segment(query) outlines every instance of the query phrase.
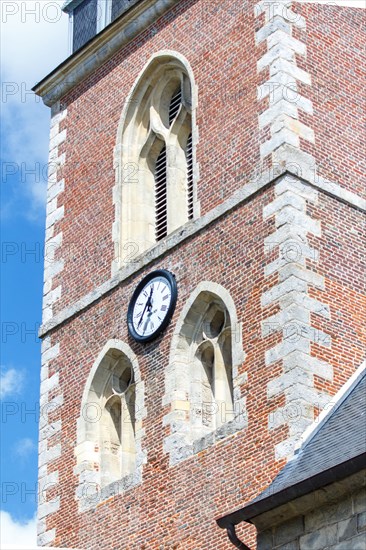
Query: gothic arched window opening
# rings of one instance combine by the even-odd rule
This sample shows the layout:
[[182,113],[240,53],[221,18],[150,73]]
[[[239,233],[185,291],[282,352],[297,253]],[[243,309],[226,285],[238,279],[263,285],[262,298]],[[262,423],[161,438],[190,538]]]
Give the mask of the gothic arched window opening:
[[96,501],[89,497],[91,492],[106,494],[107,499],[110,485],[117,487],[116,492],[121,492],[126,488],[142,481],[142,466],[145,461],[145,455],[141,447],[141,440],[143,436],[142,420],[146,415],[144,404],[144,392],[136,357],[127,345],[117,340],[111,340],[111,347],[107,344],[91,370],[83,394],[81,412],[77,426],[77,445],[75,449],[77,460],[77,470],[80,476],[80,484],[78,490],[78,496],[84,499],[85,508],[92,506]]
[[133,373],[131,366],[123,356],[118,358],[111,368],[111,372],[106,381],[101,399],[102,413],[99,436],[101,459],[101,480],[103,486],[133,472],[135,468],[135,457],[136,453],[135,438],[135,387]]
[[231,344],[231,326],[229,314],[223,303],[216,300],[208,304],[197,325],[193,341],[191,345],[191,353],[193,357],[192,393],[195,397],[191,412],[193,424],[197,435],[201,436],[218,428],[225,423],[233,419],[234,415]]
[[[116,217],[114,239],[118,244],[116,250],[119,259],[123,259],[132,244],[136,252],[140,254],[195,217],[198,209],[196,197],[194,155],[196,137],[195,118],[194,86],[192,75],[187,63],[172,54],[157,55],[147,66],[138,79],[127,101],[127,105],[122,115],[117,137],[115,164],[116,172],[116,186],[115,191]],[[122,264],[117,258],[117,267]]]
[[246,381],[246,373],[239,373],[244,357],[241,340],[241,326],[237,319],[235,306],[228,292],[218,284],[210,282],[202,282],[196,289],[181,312],[172,342],[169,364],[166,374],[166,393],[163,400],[164,405],[171,404],[171,410],[164,420],[171,428],[170,434],[166,439],[166,448],[171,456],[171,462],[175,463],[221,438],[247,426],[245,393],[240,388]]

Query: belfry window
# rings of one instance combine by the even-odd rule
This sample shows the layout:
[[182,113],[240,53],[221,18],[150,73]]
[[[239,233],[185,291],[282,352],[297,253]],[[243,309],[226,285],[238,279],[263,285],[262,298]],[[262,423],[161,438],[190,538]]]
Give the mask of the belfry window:
[[[141,446],[142,430],[142,419],[146,412],[143,406],[143,387],[136,359],[126,345],[113,340],[112,345],[118,347],[108,347],[106,352],[102,352],[100,358],[96,362],[90,374],[84,391],[80,417],[78,421],[78,439],[75,451],[80,478],[79,492],[87,504],[93,505],[93,498],[88,498],[93,487],[98,488],[102,491],[113,483],[118,485],[117,492],[141,479],[143,459]],[[83,492],[85,483],[89,488]],[[139,464],[136,456],[140,457]]]
[[119,257],[123,258],[125,250],[133,243],[139,254],[163,239],[169,234],[195,217],[197,209],[194,175],[194,124],[195,114],[192,96],[192,82],[185,65],[173,56],[161,56],[154,59],[147,67],[137,81],[126,103],[118,131],[115,163],[117,184],[115,193],[116,215],[119,232],[115,236],[118,246]]

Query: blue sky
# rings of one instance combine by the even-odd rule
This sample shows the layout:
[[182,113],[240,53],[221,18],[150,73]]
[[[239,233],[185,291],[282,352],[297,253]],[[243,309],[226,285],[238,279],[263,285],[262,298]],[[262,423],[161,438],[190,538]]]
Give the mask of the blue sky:
[[1,9],[1,238],[1,371],[0,386],[1,408],[1,519],[1,548],[8,547],[13,543],[17,547],[35,547],[35,527],[37,464],[40,349],[37,333],[41,320],[46,181],[50,111],[30,90],[34,84],[45,76],[68,55],[68,17],[61,12],[62,1],[36,1],[18,2],[1,0]]
[[[16,1],[1,0],[0,4],[1,12],[1,65],[2,69],[1,108],[1,299],[1,373],[0,386],[1,408],[1,495],[0,514],[1,548],[35,547],[35,526],[37,466],[37,415],[39,395],[40,344],[36,335],[41,322],[46,177],[50,111],[31,91],[32,86],[67,57],[69,40],[68,18],[60,10],[62,0]],[[352,0],[354,6],[364,5],[363,0]],[[323,3],[335,4],[335,0],[329,0]]]

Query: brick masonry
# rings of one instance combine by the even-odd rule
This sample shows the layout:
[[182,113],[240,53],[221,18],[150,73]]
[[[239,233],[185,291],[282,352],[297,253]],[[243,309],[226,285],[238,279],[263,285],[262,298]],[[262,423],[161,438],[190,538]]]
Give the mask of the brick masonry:
[[[359,144],[347,135],[345,144],[340,147],[339,127],[347,127],[350,110],[357,113],[360,106],[360,75],[349,71],[345,61],[357,47],[361,15],[345,9],[333,19],[328,7],[314,9],[294,2],[287,14],[277,13],[272,22],[250,2],[182,0],[65,94],[54,109],[53,154],[60,161],[50,176],[47,241],[54,239],[55,253],[46,271],[41,402],[52,407],[42,418],[40,446],[40,485],[47,488],[39,508],[39,544],[81,548],[119,548],[230,549],[230,544],[213,520],[254,498],[284,465],[302,431],[360,364],[364,354],[365,338],[361,328],[365,322],[364,279],[364,228]],[[153,55],[167,48],[182,54],[191,65],[197,87],[197,157],[200,178],[197,195],[202,214],[144,256],[133,256],[110,278],[114,252],[112,229],[115,222],[113,153],[123,105],[139,73]],[[169,373],[178,323],[203,282],[222,287],[234,303],[239,343],[235,363],[235,393],[245,406],[246,420],[238,429],[206,442],[177,462],[166,445],[175,430]],[[75,453],[83,395],[90,372],[110,340],[117,340],[132,349],[144,387],[143,444],[144,457],[139,482],[113,493],[98,492],[90,506],[82,507],[79,492],[82,477]],[[144,274],[161,267],[174,272],[178,285],[178,303],[172,322],[161,337],[142,347],[129,337],[126,326],[127,307],[134,288]],[[352,92],[352,110],[345,109],[342,93],[325,108],[317,93],[320,72],[330,70],[326,50],[332,53],[334,70],[342,75],[343,93]],[[296,106],[276,93],[262,97],[267,84],[274,76],[281,94],[289,83],[289,74],[301,98]],[[237,534],[249,544],[255,540],[254,531],[241,525]],[[319,49],[319,19],[328,31]],[[347,40],[337,39],[341,22],[345,24]],[[363,138],[356,121],[352,121],[353,131]],[[357,72],[363,54],[356,52]],[[329,158],[338,169],[329,171]]]

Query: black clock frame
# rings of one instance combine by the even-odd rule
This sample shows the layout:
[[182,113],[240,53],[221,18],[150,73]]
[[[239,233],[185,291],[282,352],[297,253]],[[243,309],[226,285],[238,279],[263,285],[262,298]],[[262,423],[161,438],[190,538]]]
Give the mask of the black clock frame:
[[[128,331],[131,337],[136,341],[140,343],[146,343],[151,341],[160,335],[165,330],[169,323],[174,312],[176,305],[178,292],[176,280],[174,274],[164,269],[159,269],[149,273],[140,281],[135,289],[130,301],[127,314],[127,321]],[[142,290],[148,282],[157,277],[163,277],[169,286],[171,291],[171,298],[168,310],[160,326],[151,334],[147,336],[140,336],[135,330],[133,324],[133,312],[136,301]]]

